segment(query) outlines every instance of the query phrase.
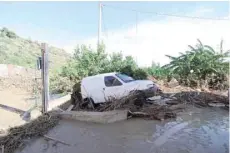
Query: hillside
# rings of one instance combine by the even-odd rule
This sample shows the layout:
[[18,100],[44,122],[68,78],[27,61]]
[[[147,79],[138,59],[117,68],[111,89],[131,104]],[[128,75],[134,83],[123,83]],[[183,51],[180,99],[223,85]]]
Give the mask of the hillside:
[[[35,68],[36,62],[38,56],[41,56],[40,43],[27,39],[22,38],[13,32],[7,29],[7,28],[4,28],[0,29],[0,64],[10,64],[17,65],[30,68]],[[62,49],[57,48],[50,46],[49,47],[50,68],[52,71],[56,70],[66,63],[70,56],[68,53],[67,53]]]

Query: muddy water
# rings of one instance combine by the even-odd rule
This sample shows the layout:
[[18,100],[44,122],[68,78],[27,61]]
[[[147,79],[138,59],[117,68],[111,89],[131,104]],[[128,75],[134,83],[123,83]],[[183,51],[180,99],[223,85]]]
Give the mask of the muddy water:
[[105,125],[81,122],[65,121],[61,121],[59,125],[49,132],[49,136],[56,138],[72,145],[68,146],[60,143],[54,143],[54,141],[47,141],[42,138],[30,144],[21,152],[30,153],[30,152],[37,153],[49,153],[53,152],[60,153],[74,153],[78,152],[83,153],[138,153],[142,152],[147,153],[219,153],[229,153],[229,122],[228,113],[229,112],[214,108],[200,109],[194,108],[182,113],[174,120],[161,122],[157,121],[138,119],[129,119],[131,120]]

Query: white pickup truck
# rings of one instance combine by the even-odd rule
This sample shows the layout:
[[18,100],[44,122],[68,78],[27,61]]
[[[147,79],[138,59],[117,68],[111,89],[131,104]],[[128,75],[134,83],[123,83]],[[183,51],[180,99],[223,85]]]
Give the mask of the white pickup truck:
[[90,99],[94,104],[102,103],[106,102],[109,97],[122,98],[120,97],[126,96],[132,91],[144,91],[144,94],[145,92],[147,97],[149,92],[153,97],[153,93],[159,90],[159,89],[152,81],[148,80],[135,80],[131,77],[124,74],[113,72],[115,73],[109,73],[99,74],[94,76],[90,76],[82,79],[81,86],[81,90],[82,100],[86,100]]

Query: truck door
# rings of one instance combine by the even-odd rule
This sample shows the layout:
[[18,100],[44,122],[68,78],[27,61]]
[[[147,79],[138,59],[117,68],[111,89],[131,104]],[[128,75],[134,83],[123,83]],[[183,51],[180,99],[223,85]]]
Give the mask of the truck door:
[[105,87],[103,88],[104,92],[106,101],[107,99],[108,101],[109,97],[120,98],[124,95],[122,95],[123,93],[124,87],[121,81],[119,81],[116,77],[112,76],[106,76],[104,77],[104,81]]

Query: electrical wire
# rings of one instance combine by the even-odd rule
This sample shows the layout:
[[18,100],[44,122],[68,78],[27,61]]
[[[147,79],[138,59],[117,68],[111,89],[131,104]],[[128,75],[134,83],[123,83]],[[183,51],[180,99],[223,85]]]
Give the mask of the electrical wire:
[[195,19],[208,20],[214,20],[225,21],[229,21],[229,19],[213,18],[207,18],[203,17],[191,16],[178,15],[172,14],[168,14],[155,12],[143,11],[138,10],[134,9],[129,9],[117,6],[105,4],[101,4],[104,6],[115,9],[119,9],[129,11],[143,13],[148,14],[152,14],[160,16],[168,16],[172,17],[185,18]]

